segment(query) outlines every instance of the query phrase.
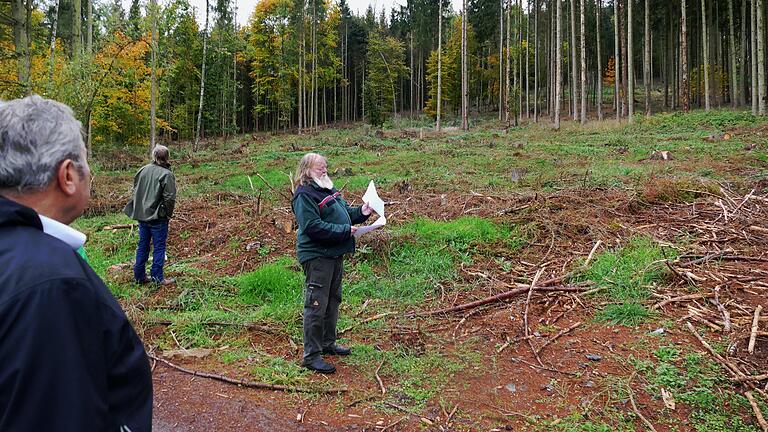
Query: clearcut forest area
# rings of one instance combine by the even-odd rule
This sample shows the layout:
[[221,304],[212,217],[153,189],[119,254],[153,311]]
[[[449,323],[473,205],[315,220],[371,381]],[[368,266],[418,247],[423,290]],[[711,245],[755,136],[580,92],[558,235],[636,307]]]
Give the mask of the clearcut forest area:
[[[93,162],[96,171],[91,207],[75,226],[89,235],[87,250],[92,264],[118,298],[154,357],[155,427],[160,431],[261,430],[395,431],[434,430],[624,431],[760,431],[756,412],[768,413],[768,311],[759,311],[768,305],[768,162],[766,121],[747,112],[715,110],[636,117],[634,123],[565,123],[558,132],[546,124],[499,130],[496,120],[479,121],[467,132],[448,127],[438,134],[426,124],[402,118],[397,125],[378,131],[362,124],[300,135],[256,133],[203,141],[194,153],[190,144],[172,146],[173,168],[179,183],[178,210],[170,229],[167,274],[178,279],[177,286],[154,288],[132,284],[130,268],[138,235],[130,220],[119,212],[129,197],[134,171],[145,162],[145,151],[106,153]],[[387,206],[388,226],[361,237],[357,253],[347,258],[340,329],[353,354],[335,361],[339,372],[328,377],[300,368],[303,275],[295,257],[295,224],[290,207],[290,175],[303,154],[312,149],[329,157],[329,173],[350,203],[358,205],[370,179],[375,181]],[[240,385],[188,373],[197,372],[240,381]]]
[[[94,174],[90,207],[73,227],[86,233],[89,261],[118,299],[151,355],[154,389],[154,430],[162,432],[233,431],[327,431],[768,432],[768,72],[765,67],[767,0],[362,0],[259,0],[246,7],[243,0],[0,0],[0,101],[35,93],[68,104],[83,127],[83,137]],[[345,262],[338,342],[352,348],[352,355],[332,358],[336,374],[318,375],[302,367],[304,273],[296,255],[297,225],[290,205],[297,164],[308,151],[328,157],[328,173],[350,204],[359,206],[371,179],[386,204],[387,225],[362,236]],[[157,143],[168,146],[179,194],[169,233],[166,272],[176,285],[135,285],[132,270],[138,236],[136,222],[123,215],[137,169],[147,163]]]

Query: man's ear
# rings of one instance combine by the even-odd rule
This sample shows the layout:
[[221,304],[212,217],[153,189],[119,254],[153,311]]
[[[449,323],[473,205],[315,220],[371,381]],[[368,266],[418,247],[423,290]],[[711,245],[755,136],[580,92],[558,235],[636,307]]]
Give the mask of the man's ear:
[[80,174],[78,170],[78,167],[74,161],[70,159],[67,159],[61,162],[57,171],[57,177],[58,187],[62,193],[68,196],[74,195],[77,191]]

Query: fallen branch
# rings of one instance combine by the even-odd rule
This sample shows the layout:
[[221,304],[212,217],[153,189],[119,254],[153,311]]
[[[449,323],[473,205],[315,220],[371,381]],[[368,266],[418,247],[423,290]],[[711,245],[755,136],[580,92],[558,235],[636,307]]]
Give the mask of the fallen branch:
[[759,326],[760,316],[761,312],[763,308],[762,305],[758,305],[755,310],[751,329],[751,333],[748,346],[748,351],[750,355],[754,353],[754,350]]
[[690,294],[672,298],[662,301],[653,305],[651,309],[656,310],[670,303],[688,301],[697,299],[713,297],[715,293],[699,293],[697,294]]
[[339,335],[343,334],[352,329],[360,325],[373,321],[395,314],[395,312],[384,312],[386,313],[381,313],[368,318],[353,324],[346,328],[339,331],[338,333]]
[[602,244],[602,240],[598,240],[593,247],[588,256],[582,267],[587,267],[592,259],[594,254],[599,246]]
[[764,374],[758,375],[749,375],[742,377],[735,378],[734,381],[740,382],[753,381],[757,381],[768,380],[768,373]]
[[[238,326],[246,328],[248,330],[258,330],[263,331],[269,333],[280,333],[281,331],[277,329],[266,326],[253,323],[222,322],[209,321],[198,323],[207,326]],[[143,322],[146,324],[151,325],[172,325],[174,322],[167,320],[151,320]]]
[[731,318],[730,314],[725,307],[719,300],[719,286],[714,288],[714,300],[717,307],[723,316],[724,330],[726,333],[731,331]]
[[634,412],[651,431],[657,432],[653,425],[638,409],[633,396],[633,392],[631,386],[631,382],[634,377],[635,373],[634,371],[627,383],[627,388],[630,401]]
[[755,386],[739,368],[716,352],[698,333],[691,323],[687,322],[687,326],[689,330],[719,363],[732,375],[731,380],[737,382],[743,382],[745,385],[761,394],[764,397],[768,398],[768,394],[763,390]]
[[409,417],[407,414],[406,416],[404,416],[392,423],[386,426],[381,429],[381,432],[383,432],[395,426],[403,421]]
[[768,423],[765,419],[751,392],[747,391],[749,392],[745,392],[745,396],[746,396],[754,412],[756,418],[763,431],[764,432],[768,432]]
[[[530,287],[526,285],[525,287],[517,288],[492,296],[479,300],[455,306],[432,311],[427,311],[407,314],[406,316],[429,316],[439,314],[449,313],[471,309],[487,304],[502,301],[513,297],[519,294],[525,293],[529,291]],[[580,292],[587,291],[588,287],[570,286],[542,286],[543,282],[537,289],[537,291],[548,292]]]
[[101,229],[105,231],[111,230],[126,229],[131,229],[137,227],[137,224],[117,224],[105,226]]
[[687,326],[689,330],[713,357],[734,376],[734,378],[744,377],[745,375],[734,365],[728,361],[724,358],[711,347],[696,330],[690,322],[686,322]]
[[545,268],[543,267],[537,271],[529,288],[526,300],[524,314],[524,332],[525,336],[528,336],[530,332],[528,324],[528,314],[530,302],[531,297],[537,283],[542,273],[544,272]]
[[380,376],[379,377],[379,372],[382,367],[384,363],[383,359],[375,372],[375,376],[377,380],[381,390],[382,395],[386,395],[386,389]]
[[562,330],[553,337],[547,340],[541,347],[536,350],[537,354],[541,353],[546,347],[555,341],[562,336],[570,332],[581,325],[583,322],[578,322],[573,325],[563,330]]
[[216,374],[190,370],[174,364],[162,358],[149,354],[148,357],[165,364],[172,368],[191,375],[212,379],[223,382],[240,386],[268,390],[307,393],[316,393],[335,394],[348,392],[348,388],[312,389],[301,387],[277,385],[231,378]]

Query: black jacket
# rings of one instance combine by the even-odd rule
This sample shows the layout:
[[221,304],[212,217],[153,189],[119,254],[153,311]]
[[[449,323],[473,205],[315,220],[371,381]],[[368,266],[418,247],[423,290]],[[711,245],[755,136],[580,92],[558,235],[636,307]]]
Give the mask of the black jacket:
[[65,243],[43,232],[39,217],[34,210],[0,197],[0,432],[40,431],[151,431],[152,403],[152,382],[148,359],[142,344],[118,303],[101,280],[83,260]]
[[351,225],[358,224],[366,221],[369,216],[363,215],[360,207],[350,207],[335,188],[331,190],[323,188],[313,182],[308,185],[302,185],[297,188],[293,197],[292,206],[298,224],[297,241],[297,253],[299,262],[303,263],[311,259],[322,257],[331,258],[354,252],[355,248],[355,240],[350,231]]

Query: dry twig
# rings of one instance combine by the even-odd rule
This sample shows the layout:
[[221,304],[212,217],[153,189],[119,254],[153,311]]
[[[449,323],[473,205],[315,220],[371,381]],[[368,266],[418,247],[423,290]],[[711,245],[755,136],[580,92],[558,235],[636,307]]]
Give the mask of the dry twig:
[[651,431],[657,432],[653,425],[638,409],[634,399],[633,392],[631,386],[631,382],[635,375],[634,371],[627,383],[627,388],[630,401],[634,412]]
[[763,308],[762,305],[758,305],[755,310],[751,329],[751,333],[748,346],[748,351],[750,355],[754,353],[754,350],[756,342],[757,334],[759,326],[760,316]]
[[360,325],[370,322],[395,314],[395,312],[384,312],[386,313],[381,313],[365,319],[353,324],[346,328],[339,331],[338,333],[339,335],[343,334]]
[[537,354],[541,352],[549,345],[555,341],[562,336],[570,332],[582,324],[582,322],[577,322],[571,326],[559,332],[553,337],[549,339],[537,350]]
[[379,372],[382,367],[384,363],[383,359],[375,372],[375,376],[377,380],[381,390],[382,395],[386,395],[386,389],[382,380],[380,376],[379,377]]
[[756,418],[760,426],[763,430],[763,432],[768,432],[768,423],[763,416],[762,412],[757,404],[755,399],[751,392],[747,391],[749,392],[745,392],[745,396],[746,396],[754,412]]

